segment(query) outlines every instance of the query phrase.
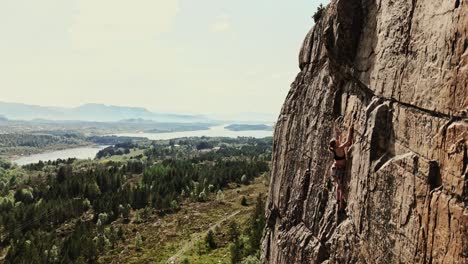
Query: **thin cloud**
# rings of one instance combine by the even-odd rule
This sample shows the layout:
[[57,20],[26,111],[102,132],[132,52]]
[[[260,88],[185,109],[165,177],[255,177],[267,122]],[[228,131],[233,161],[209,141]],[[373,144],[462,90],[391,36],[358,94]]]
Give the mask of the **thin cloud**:
[[78,8],[78,12],[75,17],[74,22],[70,30],[71,39],[75,48],[88,50],[91,49],[108,49],[114,47],[132,47],[128,44],[142,43],[150,41],[156,36],[161,33],[171,31],[178,11],[178,0],[163,0],[159,1],[147,0],[132,1],[118,0],[81,0],[77,2]]

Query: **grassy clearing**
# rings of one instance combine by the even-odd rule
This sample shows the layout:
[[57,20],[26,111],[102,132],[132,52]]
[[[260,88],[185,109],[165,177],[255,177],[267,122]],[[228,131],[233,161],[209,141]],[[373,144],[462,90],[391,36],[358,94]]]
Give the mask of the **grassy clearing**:
[[[191,263],[230,263],[230,256],[228,236],[228,221],[235,221],[242,229],[255,207],[255,198],[260,194],[266,195],[267,190],[267,183],[263,177],[258,177],[252,184],[245,186],[233,186],[225,192],[225,200],[221,203],[215,200],[215,194],[209,195],[209,201],[203,203],[183,202],[179,211],[161,216],[153,212],[146,219],[142,219],[142,223],[137,224],[132,221],[126,224],[120,220],[113,223],[116,228],[120,226],[124,229],[125,241],[119,242],[113,250],[108,251],[106,255],[99,258],[98,263],[167,263],[169,259],[175,263],[183,263],[185,258]],[[211,250],[207,249],[204,241],[206,234],[211,229],[215,234],[216,248]],[[137,232],[141,234],[143,242],[141,248],[137,249],[135,245],[135,239]],[[248,206],[242,206],[240,202],[242,196],[247,196]]]
[[100,159],[101,164],[102,163],[105,163],[109,161],[120,162],[126,161],[130,159],[140,155],[144,155],[144,149],[132,149],[131,148],[130,153],[122,155],[114,155],[110,157],[102,159]]

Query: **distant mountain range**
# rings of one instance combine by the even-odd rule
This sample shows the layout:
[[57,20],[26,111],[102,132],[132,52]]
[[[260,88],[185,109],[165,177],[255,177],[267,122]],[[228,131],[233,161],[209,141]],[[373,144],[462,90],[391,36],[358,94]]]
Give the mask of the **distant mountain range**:
[[42,106],[17,103],[0,102],[0,117],[6,118],[12,120],[25,120],[29,121],[33,120],[74,121],[115,122],[119,121],[132,122],[140,122],[151,121],[171,123],[217,123],[239,121],[246,123],[273,123],[276,117],[274,114],[260,113],[249,113],[241,112],[234,114],[200,115],[153,112],[141,107],[129,107],[99,104],[85,104],[74,108]]
[[185,123],[210,122],[209,118],[201,115],[193,115],[166,113],[160,113],[152,112],[144,108],[136,107],[127,107],[99,104],[86,104],[73,108],[40,106],[15,103],[0,102],[0,116],[13,120],[33,120],[37,119],[48,120],[78,120],[85,121],[112,122],[126,120],[140,121],[144,119],[160,122]]

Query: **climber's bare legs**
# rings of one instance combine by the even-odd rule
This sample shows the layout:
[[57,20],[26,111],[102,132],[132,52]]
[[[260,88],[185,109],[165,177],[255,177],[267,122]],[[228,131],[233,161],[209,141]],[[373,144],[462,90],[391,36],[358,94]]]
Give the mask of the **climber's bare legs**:
[[337,210],[339,211],[341,210],[343,205],[342,204],[342,192],[341,188],[342,188],[339,180],[337,176],[333,177],[333,181],[335,182],[336,188],[336,196]]
[[333,179],[336,185],[336,196],[337,210],[340,211],[344,210],[344,202],[343,187],[339,178],[337,177],[333,177]]
[[339,208],[338,206],[339,211],[342,211],[344,208],[343,200],[343,196],[342,187],[340,183],[338,183],[337,192],[337,200],[339,204]]
[[335,185],[336,191],[336,209],[338,214],[343,212],[345,208],[345,201],[343,189],[343,181],[344,173],[342,172],[336,173],[338,172],[335,166],[333,166],[331,170],[331,173],[332,179]]
[[340,187],[337,183],[337,190],[336,199],[338,206],[339,211],[341,208],[341,198],[340,191]]

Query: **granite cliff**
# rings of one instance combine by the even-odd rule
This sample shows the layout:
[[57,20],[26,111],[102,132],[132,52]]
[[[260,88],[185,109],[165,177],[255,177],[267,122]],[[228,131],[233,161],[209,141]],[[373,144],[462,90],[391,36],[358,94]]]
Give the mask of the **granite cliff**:
[[[267,223],[262,246],[262,263],[468,263],[468,182],[467,169],[468,123],[467,119],[468,101],[468,54],[467,49],[468,9],[466,0],[332,0],[305,39],[299,57],[300,72],[292,84],[275,128],[271,183],[267,205]],[[348,152],[348,161],[345,179],[347,206],[347,216],[336,220],[334,188],[329,172],[333,159],[327,149],[327,143],[333,137],[334,120],[343,117],[339,125],[343,131],[353,124],[355,130],[354,143]]]

